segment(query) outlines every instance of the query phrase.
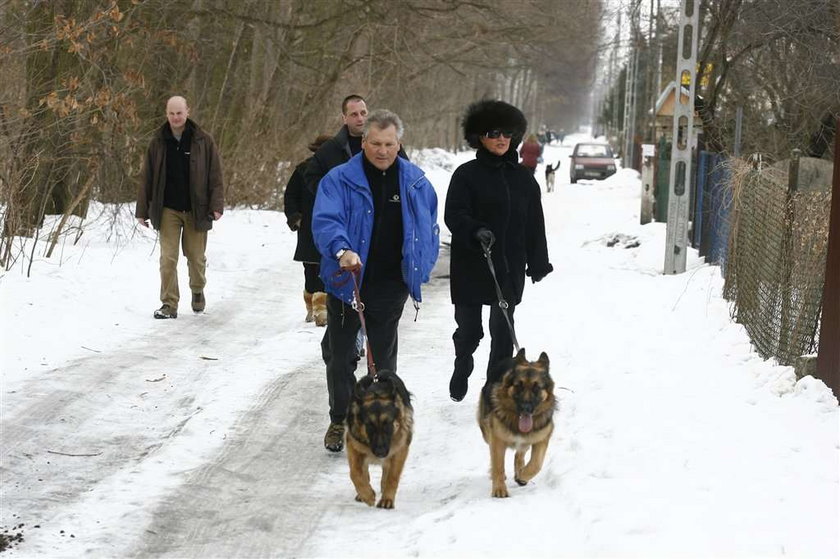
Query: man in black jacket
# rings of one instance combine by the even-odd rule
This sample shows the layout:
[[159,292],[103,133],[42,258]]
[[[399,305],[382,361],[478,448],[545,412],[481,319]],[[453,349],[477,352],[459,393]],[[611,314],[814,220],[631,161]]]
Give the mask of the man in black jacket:
[[335,166],[345,163],[354,155],[361,151],[361,144],[364,125],[367,119],[368,112],[365,101],[361,96],[353,94],[346,97],[342,103],[342,114],[343,126],[333,138],[322,144],[311,158],[304,174],[306,186],[314,196],[317,192],[318,184],[325,174]]

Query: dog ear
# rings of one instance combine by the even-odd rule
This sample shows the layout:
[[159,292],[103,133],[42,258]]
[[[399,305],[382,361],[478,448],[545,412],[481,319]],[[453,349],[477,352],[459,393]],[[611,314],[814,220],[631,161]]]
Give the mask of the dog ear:
[[519,364],[523,364],[528,362],[525,356],[525,348],[521,348],[518,352],[515,357],[515,361]]
[[506,369],[503,375],[500,380],[500,384],[504,387],[508,387],[513,384],[514,378],[514,371],[511,367],[510,369]]
[[539,357],[538,362],[545,366],[547,369],[549,366],[549,358],[545,352],[541,352],[540,356]]
[[364,398],[364,395],[370,385],[370,377],[371,376],[367,375],[359,380],[355,385],[353,394],[355,398],[360,400]]
[[389,396],[397,396],[397,386],[395,381],[394,383],[393,377],[389,375],[385,381],[388,387],[388,392]]

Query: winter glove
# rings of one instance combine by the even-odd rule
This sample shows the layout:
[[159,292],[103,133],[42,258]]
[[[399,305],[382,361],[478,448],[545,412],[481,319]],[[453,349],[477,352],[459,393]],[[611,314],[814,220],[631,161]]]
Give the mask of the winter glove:
[[493,233],[488,229],[483,227],[478,229],[474,232],[473,237],[481,244],[483,248],[488,249],[493,245],[495,241],[495,237]]
[[302,217],[301,213],[297,212],[299,213],[295,213],[288,217],[287,222],[289,228],[293,231],[297,231],[300,227]]
[[531,277],[533,283],[536,283],[540,281],[547,275],[553,271],[553,266],[550,264],[548,264],[547,268],[537,271],[529,269],[526,274]]

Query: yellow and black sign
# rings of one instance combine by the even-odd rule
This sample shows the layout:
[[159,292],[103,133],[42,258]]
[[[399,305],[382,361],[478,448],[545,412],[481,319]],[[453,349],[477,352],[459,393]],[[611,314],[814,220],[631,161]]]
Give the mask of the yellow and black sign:
[[[705,66],[704,71],[701,72],[698,63],[696,70],[699,85],[704,88],[708,86],[709,80],[712,74],[713,68],[713,64],[708,62]],[[682,73],[681,80],[681,85],[686,87],[690,86],[690,76],[687,71]]]

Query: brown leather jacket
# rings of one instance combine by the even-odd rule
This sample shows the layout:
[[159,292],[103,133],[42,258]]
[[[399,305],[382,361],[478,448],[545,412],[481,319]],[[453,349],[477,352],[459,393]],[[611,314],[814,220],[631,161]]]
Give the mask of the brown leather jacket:
[[[195,226],[198,231],[206,231],[212,228],[212,212],[224,213],[224,193],[221,160],[218,149],[211,135],[200,129],[191,119],[187,121],[193,125],[193,132],[190,150],[190,197]],[[166,122],[155,134],[151,141],[144,161],[135,214],[136,218],[149,219],[155,230],[160,230],[166,175],[166,149],[163,128],[170,125]]]

